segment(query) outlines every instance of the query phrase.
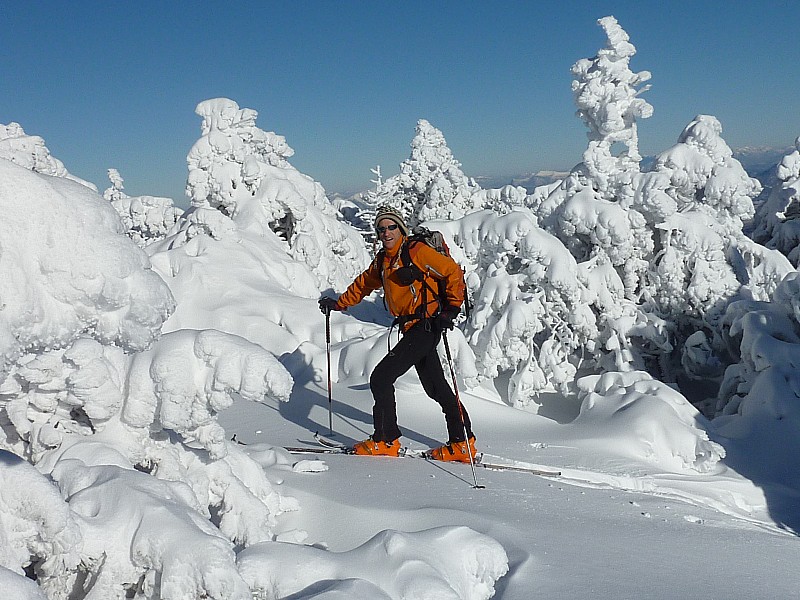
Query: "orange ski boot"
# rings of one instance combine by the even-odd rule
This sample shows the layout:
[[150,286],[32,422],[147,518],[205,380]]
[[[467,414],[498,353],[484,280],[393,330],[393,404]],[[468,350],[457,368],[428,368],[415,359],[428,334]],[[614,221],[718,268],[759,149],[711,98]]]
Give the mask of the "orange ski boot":
[[353,447],[353,454],[360,455],[383,456],[398,457],[401,446],[398,438],[390,442],[380,441],[376,441],[371,438],[355,444]]
[[432,459],[442,461],[470,463],[470,454],[473,460],[477,460],[477,452],[475,446],[475,437],[470,437],[468,441],[450,442],[440,447],[432,449],[429,454]]

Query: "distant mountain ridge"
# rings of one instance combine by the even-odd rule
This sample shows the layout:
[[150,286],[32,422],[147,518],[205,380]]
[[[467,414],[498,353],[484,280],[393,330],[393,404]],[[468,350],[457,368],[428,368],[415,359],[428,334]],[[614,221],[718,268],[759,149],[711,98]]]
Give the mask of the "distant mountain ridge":
[[[776,166],[784,156],[795,150],[794,146],[779,147],[759,146],[746,146],[734,150],[733,155],[742,165],[749,176],[759,180],[763,187],[768,188],[774,186],[774,174]],[[566,177],[570,171],[546,170],[540,170],[514,175],[482,175],[472,177],[483,189],[496,189],[507,185],[520,186],[530,193],[537,187],[550,184]],[[358,199],[367,192],[359,192],[354,194],[334,192],[328,195],[337,198]],[[643,169],[647,168],[655,161],[655,156],[645,156],[641,163]]]
[[[772,177],[775,167],[783,157],[794,150],[793,146],[780,147],[758,146],[747,146],[734,150],[733,156],[741,163],[748,175],[759,180],[764,187],[769,187],[773,184]],[[521,186],[531,193],[537,186],[548,185],[567,176],[569,171],[541,170],[534,173],[526,173],[515,175],[489,175],[473,177],[483,189],[499,188],[508,185]],[[642,168],[646,169],[655,159],[654,155],[642,158]]]
[[740,161],[742,165],[751,177],[759,178],[759,176],[772,170],[781,160],[785,156],[795,150],[794,146],[787,146],[781,148],[760,146],[762,147],[746,147],[735,149],[733,156]]
[[525,188],[528,193],[532,192],[534,188],[541,186],[550,184],[566,177],[570,173],[566,171],[542,170],[534,173],[526,173],[517,175],[495,176],[478,176],[474,177],[475,181],[484,189],[491,189],[500,188],[507,185],[519,186]]

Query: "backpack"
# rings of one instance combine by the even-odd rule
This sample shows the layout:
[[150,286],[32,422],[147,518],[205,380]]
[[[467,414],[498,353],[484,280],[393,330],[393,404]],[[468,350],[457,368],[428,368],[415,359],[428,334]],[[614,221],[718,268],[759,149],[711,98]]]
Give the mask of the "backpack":
[[[437,289],[433,290],[425,283],[422,270],[414,264],[410,256],[410,249],[412,245],[419,243],[425,244],[447,257],[452,258],[449,248],[441,232],[423,227],[415,227],[407,239],[400,252],[401,267],[396,272],[402,284],[409,285],[416,281],[420,281],[424,283],[423,292],[427,289],[436,295],[440,308],[446,305],[446,283],[444,279],[437,279]],[[465,300],[464,305],[467,318],[469,318],[471,306],[464,281],[462,269],[462,281],[465,291]],[[385,252],[382,248],[375,257],[382,270],[384,261]],[[381,280],[383,280],[383,272],[381,272]]]

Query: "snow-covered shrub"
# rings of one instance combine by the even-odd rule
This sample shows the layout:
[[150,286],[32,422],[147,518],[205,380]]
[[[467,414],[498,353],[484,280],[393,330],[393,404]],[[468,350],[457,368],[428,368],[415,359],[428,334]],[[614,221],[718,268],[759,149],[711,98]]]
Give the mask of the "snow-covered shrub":
[[415,135],[411,143],[411,155],[400,166],[400,173],[383,182],[379,195],[381,203],[396,206],[405,216],[409,226],[413,227],[425,221],[437,219],[454,220],[483,207],[474,203],[484,199],[474,194],[480,189],[473,179],[466,176],[460,169],[461,165],[453,156],[441,131],[437,129],[424,119],[420,119],[417,124]]
[[26,134],[20,124],[13,122],[6,125],[0,124],[0,157],[10,161],[36,173],[69,179],[96,191],[96,186],[69,173],[63,163],[52,155],[41,137]]
[[[245,546],[271,539],[278,514],[297,508],[293,500],[277,493],[262,468],[226,440],[215,419],[215,412],[232,403],[231,392],[258,400],[266,393],[287,399],[292,379],[267,351],[217,332],[184,332],[166,337],[151,353],[136,355],[125,384],[127,395],[120,404],[119,374],[113,372],[114,365],[100,356],[81,361],[83,368],[64,358],[64,372],[28,370],[11,375],[30,391],[25,397],[30,424],[15,431],[21,438],[32,437],[33,457],[42,471],[52,474],[71,510],[81,515],[78,537],[87,540],[82,547],[67,546],[80,558],[50,586],[66,599],[79,584],[97,598],[124,598],[126,590],[144,589],[147,598],[181,598],[188,593],[223,599],[234,597],[249,598],[234,564],[233,544]],[[88,339],[79,353],[87,358],[99,344]],[[82,424],[69,419],[78,410],[85,416]],[[185,571],[187,564],[206,565],[206,569]],[[30,492],[30,487],[16,478],[12,484]],[[61,501],[57,491],[42,477],[54,497]],[[21,422],[19,409],[13,418],[14,425]],[[48,541],[55,544],[59,537],[51,532]],[[47,560],[46,548],[35,555]],[[42,570],[42,586],[50,581]],[[77,343],[69,352],[74,362]],[[59,512],[47,509],[54,519]],[[16,569],[29,563],[17,562]]]
[[[718,433],[743,445],[753,464],[767,464],[779,457],[795,457],[800,455],[800,275],[795,271],[783,280],[769,302],[746,300],[737,301],[730,306],[725,316],[725,338],[731,353],[737,360],[727,368],[714,406],[709,407],[708,414],[715,416],[713,423]],[[800,483],[800,471],[786,463],[775,473],[783,485],[791,486]]]
[[777,253],[752,242],[742,233],[743,223],[753,215],[752,199],[760,192],[760,183],[748,176],[721,136],[722,127],[715,117],[699,115],[686,127],[675,146],[657,156],[650,172],[641,174],[637,179],[639,193],[635,194],[635,204],[653,225],[655,245],[652,264],[641,286],[645,305],[673,323],[678,347],[699,328],[705,330],[709,335],[713,352],[709,357],[710,363],[717,362],[724,349],[720,339],[722,332],[721,320],[729,303],[741,297],[765,300],[771,295],[780,281],[791,269],[791,265]]
[[480,189],[474,192],[472,198],[473,206],[489,208],[496,213],[501,214],[505,214],[518,207],[530,206],[527,191],[521,186],[506,185],[500,188],[486,189]]
[[145,195],[134,197],[125,197],[112,202],[112,205],[121,217],[127,234],[138,246],[143,247],[163,239],[176,223],[184,211],[174,205],[172,199]]
[[630,340],[639,337],[641,346],[663,347],[668,344],[663,323],[639,311],[633,303],[622,298],[622,284],[614,269],[598,260],[579,263],[558,239],[539,227],[532,211],[522,208],[501,216],[487,211],[473,213],[454,222],[435,222],[430,225],[443,231],[464,254],[467,286],[474,301],[472,315],[465,325],[465,332],[476,357],[476,364],[480,378],[508,377],[507,401],[518,406],[530,403],[540,392],[555,388],[566,391],[574,379],[579,366],[614,369],[640,363]]
[[[0,449],[0,505],[0,569],[5,568],[22,576],[29,567],[35,574],[40,586],[46,590],[51,589],[55,592],[61,587],[69,585],[80,565],[83,542],[81,531],[69,507],[62,499],[57,488],[31,465],[8,451]],[[9,598],[20,598],[2,584],[3,595]],[[63,597],[54,593],[52,597]],[[0,575],[0,585],[4,581]]]
[[120,216],[126,229],[127,234],[139,247],[144,247],[151,243],[163,239],[171,228],[175,225],[183,211],[174,206],[172,199],[149,196],[129,197],[124,191],[124,181],[116,169],[108,169],[108,175],[112,185],[103,192],[104,198],[109,201]]
[[800,423],[800,377],[797,372],[800,361],[800,277],[796,272],[787,276],[779,286],[770,302],[744,300],[733,303],[729,308],[724,318],[727,334],[725,338],[731,351],[740,361],[728,367],[718,398],[717,409],[720,414],[746,414],[764,410],[774,419],[790,418],[790,422]]
[[96,442],[88,444],[80,441],[64,451],[54,463],[51,473],[69,507],[79,519],[84,541],[80,554],[87,575],[70,587],[55,590],[58,598],[119,599],[134,597],[153,599],[205,598],[219,600],[249,600],[251,596],[248,587],[236,570],[233,545],[210,521],[192,492],[183,481],[155,478],[132,467],[109,446]]

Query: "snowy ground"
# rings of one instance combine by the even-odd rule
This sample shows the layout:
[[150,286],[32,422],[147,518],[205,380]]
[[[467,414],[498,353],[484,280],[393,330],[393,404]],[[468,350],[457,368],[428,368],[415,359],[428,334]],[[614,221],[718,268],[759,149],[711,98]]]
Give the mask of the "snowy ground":
[[[284,494],[296,497],[304,509],[281,520],[285,530],[300,529],[309,533],[305,543],[318,544],[336,552],[352,551],[383,530],[412,532],[444,526],[465,526],[499,540],[509,557],[509,573],[496,583],[496,597],[509,600],[536,598],[789,598],[798,594],[800,547],[797,537],[781,529],[775,522],[791,522],[796,528],[800,517],[800,496],[795,489],[773,489],[768,492],[720,464],[711,475],[666,473],[641,462],[601,450],[604,430],[581,431],[579,426],[558,423],[576,417],[579,407],[574,399],[550,397],[539,416],[466,393],[461,396],[472,414],[480,451],[563,471],[560,479],[550,479],[523,473],[476,470],[478,481],[486,489],[474,489],[470,465],[441,464],[406,458],[401,459],[323,456],[327,472],[287,472],[279,487]],[[220,416],[225,429],[255,451],[259,442],[289,446],[313,445],[313,432],[328,433],[328,402],[326,385],[298,378],[289,404],[239,402]],[[399,416],[406,444],[413,448],[429,447],[442,439],[443,420],[435,404],[427,399],[412,374],[402,380],[398,390]],[[363,380],[338,382],[333,386],[334,439],[347,443],[367,437],[371,429],[371,397]],[[388,562],[382,575],[389,579],[396,575]],[[324,375],[324,354],[316,375]]]

